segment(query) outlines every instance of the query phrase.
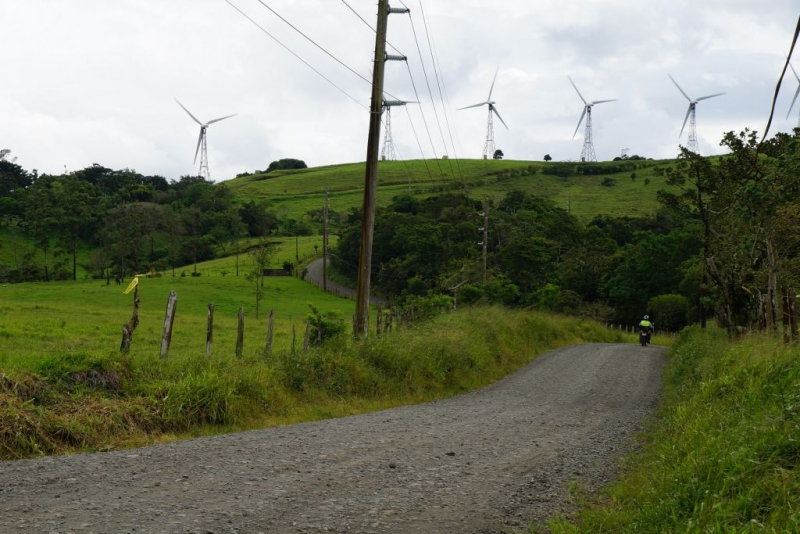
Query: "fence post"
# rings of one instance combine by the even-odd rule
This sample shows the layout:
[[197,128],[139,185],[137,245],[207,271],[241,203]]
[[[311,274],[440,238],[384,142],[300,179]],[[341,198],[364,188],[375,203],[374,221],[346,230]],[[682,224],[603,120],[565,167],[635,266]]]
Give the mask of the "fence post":
[[383,309],[381,304],[378,304],[377,307],[376,331],[376,335],[379,337],[380,336],[382,331]]
[[794,291],[791,291],[789,297],[790,317],[791,337],[792,341],[797,341],[798,339],[797,309],[796,302],[796,295]]
[[294,324],[292,324],[292,332],[291,351],[293,355],[296,351],[296,328]]
[[244,330],[244,308],[240,307],[238,314],[238,320],[237,339],[235,353],[236,357],[241,357],[243,352]]
[[172,290],[169,295],[166,309],[164,327],[161,345],[160,356],[162,359],[167,357],[171,341],[176,310],[177,302],[177,295],[176,291]]
[[210,357],[212,353],[213,335],[213,326],[214,306],[213,302],[208,305],[207,333],[206,346],[206,353],[207,357]]
[[274,327],[274,309],[271,309],[270,311],[268,323],[268,331],[267,336],[266,351],[268,354],[271,353],[272,347]]
[[303,346],[303,351],[306,352],[309,350],[310,334],[310,320],[307,320],[306,323]]
[[789,293],[788,288],[784,286],[781,288],[782,294],[783,327],[783,333],[784,343],[786,344],[790,343],[791,339],[791,325],[789,305]]
[[132,340],[133,333],[139,323],[139,317],[138,315],[140,302],[138,284],[134,289],[133,306],[133,313],[129,322],[122,327],[122,339],[120,348],[120,352],[125,353],[129,352]]

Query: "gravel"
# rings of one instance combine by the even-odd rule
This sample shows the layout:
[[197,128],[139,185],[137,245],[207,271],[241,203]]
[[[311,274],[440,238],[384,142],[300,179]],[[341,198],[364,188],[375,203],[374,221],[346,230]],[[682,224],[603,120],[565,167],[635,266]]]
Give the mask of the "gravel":
[[661,372],[665,359],[663,349],[629,344],[593,344],[563,348],[542,356],[518,372],[485,389],[441,401],[344,418],[192,440],[136,449],[0,463],[0,532],[96,533],[274,533],[356,532],[361,533],[497,533],[525,527],[567,510],[567,484],[573,481],[592,492],[614,479],[620,458],[637,447],[634,438],[659,401]]

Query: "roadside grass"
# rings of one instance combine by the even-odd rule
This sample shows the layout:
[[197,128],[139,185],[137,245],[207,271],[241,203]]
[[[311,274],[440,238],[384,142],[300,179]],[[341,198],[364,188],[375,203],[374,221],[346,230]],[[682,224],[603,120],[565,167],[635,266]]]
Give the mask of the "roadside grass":
[[625,462],[623,478],[598,495],[574,494],[580,509],[573,517],[556,519],[548,525],[549,531],[556,533],[588,532],[597,533],[641,532],[800,532],[800,478],[796,469],[800,463],[800,363],[797,346],[787,346],[772,338],[758,336],[737,342],[729,342],[724,332],[690,327],[679,336],[665,378],[665,398],[659,418],[642,438],[643,449]]
[[[76,317],[93,309],[91,304],[76,311],[65,295],[49,295],[28,285],[36,310],[18,294],[11,301],[4,298],[0,344],[0,460],[69,452],[104,450],[182,438],[342,416],[445,397],[484,386],[519,368],[537,355],[555,347],[587,341],[618,342],[622,335],[590,322],[498,308],[466,308],[428,322],[400,328],[383,337],[354,342],[347,335],[330,341],[324,347],[293,351],[285,337],[269,355],[263,351],[264,324],[257,326],[254,341],[246,340],[242,358],[233,355],[233,318],[220,327],[218,348],[209,359],[204,354],[205,311],[200,298],[178,299],[178,327],[168,359],[158,358],[161,310],[144,313],[130,354],[117,353],[121,307],[110,303],[94,308],[93,320],[81,326]],[[141,282],[143,290],[155,292],[154,279]],[[27,312],[39,317],[18,321]],[[196,331],[192,335],[180,333],[183,329]],[[169,286],[158,289],[165,294]],[[318,293],[315,305],[323,298]]]

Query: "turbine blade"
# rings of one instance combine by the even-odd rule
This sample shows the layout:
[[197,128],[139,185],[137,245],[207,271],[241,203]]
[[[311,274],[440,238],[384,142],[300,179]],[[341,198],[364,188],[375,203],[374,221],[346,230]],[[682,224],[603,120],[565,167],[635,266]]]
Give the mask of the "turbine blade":
[[573,140],[577,132],[580,127],[585,115],[588,108],[588,104],[587,106],[584,106],[583,111],[581,115],[578,123],[576,127],[575,131],[573,135]]
[[796,71],[793,67],[791,63],[789,63],[789,65],[791,69],[794,74],[794,75],[798,82],[800,82],[800,75],[799,77]]
[[209,125],[213,123],[218,122],[225,119],[238,115],[239,114],[234,114],[212,120],[207,122],[206,124]]
[[685,93],[670,74],[668,74],[669,77],[675,85],[679,90],[684,97],[691,102],[692,99]]
[[199,136],[195,155],[194,159],[194,163],[196,163],[197,156],[200,148],[204,133],[204,130],[205,129],[201,128]]
[[787,115],[787,120],[797,99],[800,94],[800,86],[799,84],[797,91],[796,91],[793,99],[788,112]]
[[574,83],[570,76],[567,77],[574,88],[585,105],[588,105],[587,101],[585,100],[579,91],[577,87]]
[[487,99],[487,101],[490,101],[493,90],[496,80],[499,70],[499,65],[496,70],[496,72],[494,76],[493,81],[490,88],[489,95]]
[[195,116],[191,114],[185,106],[183,106],[175,97],[175,100],[194,121],[198,124],[202,126],[202,124]]
[[696,99],[696,102],[702,101],[703,100],[712,98],[718,96],[724,95],[726,93],[722,92],[724,93],[719,93],[711,95],[700,97]]
[[687,122],[692,109],[692,105],[690,104],[687,110],[687,114],[686,115],[682,126],[681,131],[679,134],[679,140],[682,135],[682,133],[684,130],[686,123]]
[[457,110],[461,110],[479,107],[483,106],[488,104],[488,102],[489,101],[473,105],[467,106],[462,108],[458,108]]
[[602,103],[612,102],[614,101],[618,101],[618,99],[611,99],[607,100],[604,100],[591,102],[590,105],[594,105]]
[[502,124],[506,127],[507,130],[509,130],[508,126],[506,124],[500,115],[495,105],[490,105],[490,109],[495,113],[500,120]]

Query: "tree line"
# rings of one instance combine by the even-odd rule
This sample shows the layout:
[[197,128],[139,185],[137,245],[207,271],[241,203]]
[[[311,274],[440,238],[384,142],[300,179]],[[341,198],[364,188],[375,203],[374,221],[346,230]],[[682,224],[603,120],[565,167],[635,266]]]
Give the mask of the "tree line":
[[[197,176],[183,176],[177,181],[158,176],[146,176],[129,169],[115,170],[96,164],[80,170],[61,175],[38,174],[36,170],[29,172],[10,158],[8,149],[0,152],[0,223],[5,229],[6,262],[0,265],[0,280],[7,282],[77,279],[79,251],[89,250],[89,259],[79,266],[92,276],[109,280],[152,270],[174,272],[180,266],[193,265],[220,255],[239,254],[242,239],[273,234],[306,235],[313,233],[313,227],[306,221],[281,218],[264,203],[253,201],[237,203],[225,184],[216,184]],[[24,245],[32,242],[36,249]]]
[[[683,148],[678,159],[659,168],[670,188],[658,192],[662,207],[653,217],[597,217],[584,224],[550,201],[521,191],[509,191],[500,202],[484,204],[464,194],[452,193],[421,199],[406,195],[397,197],[376,214],[372,277],[375,290],[398,303],[454,301],[458,304],[483,301],[538,308],[625,324],[636,324],[645,312],[655,316],[658,326],[676,330],[691,322],[703,322],[712,317],[732,333],[742,327],[763,326],[765,313],[777,318],[780,287],[798,288],[800,272],[800,134],[780,134],[759,145],[755,131],[729,132],[721,142],[729,154],[706,158]],[[332,261],[338,271],[355,279],[361,228],[359,210],[352,210],[345,220]],[[486,208],[489,219],[486,268],[483,272],[483,213]]]

